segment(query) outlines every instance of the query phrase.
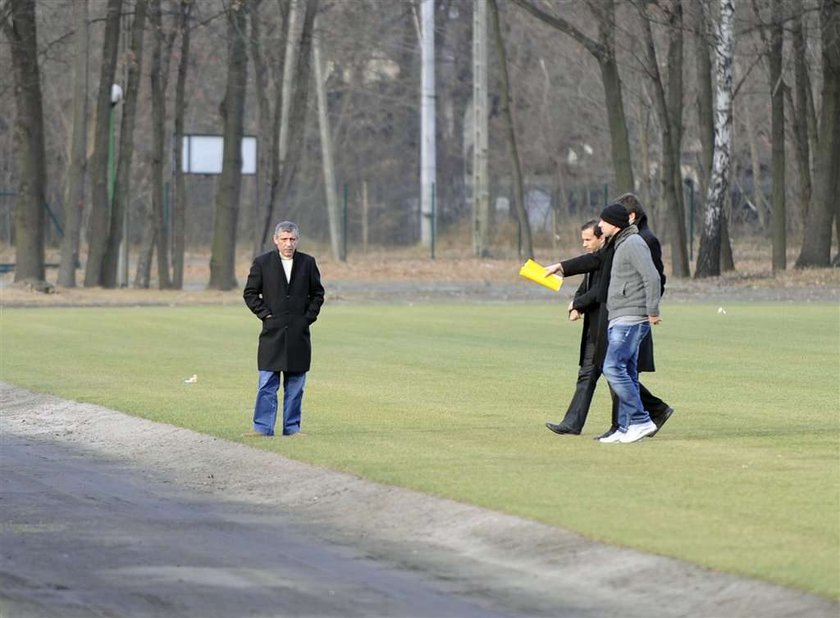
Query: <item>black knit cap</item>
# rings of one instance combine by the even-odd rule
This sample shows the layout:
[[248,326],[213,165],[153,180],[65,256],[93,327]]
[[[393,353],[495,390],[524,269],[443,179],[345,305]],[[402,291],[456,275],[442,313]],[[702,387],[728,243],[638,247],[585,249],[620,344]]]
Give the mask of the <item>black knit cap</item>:
[[600,217],[602,220],[619,228],[624,229],[630,225],[629,218],[629,214],[625,208],[625,207],[617,203],[611,203],[602,210]]

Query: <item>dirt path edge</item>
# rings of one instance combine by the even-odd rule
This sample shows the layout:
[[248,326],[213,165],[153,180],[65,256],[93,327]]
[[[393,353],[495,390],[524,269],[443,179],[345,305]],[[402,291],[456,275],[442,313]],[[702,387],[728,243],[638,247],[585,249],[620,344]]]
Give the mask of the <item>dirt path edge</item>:
[[358,477],[291,460],[280,455],[179,428],[126,415],[96,405],[72,402],[0,382],[0,433],[68,444],[99,457],[121,460],[137,468],[139,473],[161,477],[208,498],[274,507],[312,527],[324,540],[356,546],[372,557],[454,581],[466,592],[485,595],[495,604],[520,614],[549,615],[558,607],[577,607],[581,616],[802,617],[838,617],[840,606],[827,599],[766,583],[714,572],[681,561],[597,543],[562,529],[396,487],[380,485]]

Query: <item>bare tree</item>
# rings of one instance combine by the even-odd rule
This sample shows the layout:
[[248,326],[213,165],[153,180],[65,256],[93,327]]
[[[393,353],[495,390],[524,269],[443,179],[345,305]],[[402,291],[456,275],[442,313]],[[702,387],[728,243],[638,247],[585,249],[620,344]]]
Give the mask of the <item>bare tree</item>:
[[58,278],[58,284],[65,287],[76,287],[76,270],[79,258],[79,248],[82,210],[84,205],[85,183],[87,164],[87,105],[89,25],[88,20],[88,0],[80,0],[74,3],[74,43],[75,51],[73,67],[74,80],[73,84],[73,123],[69,163],[64,196],[64,232],[61,243],[61,255]]
[[771,101],[772,178],[772,207],[771,232],[772,244],[772,271],[786,270],[786,226],[785,149],[784,86],[782,74],[783,48],[783,27],[782,0],[771,0],[771,15],[769,58]]
[[794,140],[799,176],[799,191],[800,213],[803,223],[806,219],[812,196],[810,127],[816,124],[811,87],[811,83],[806,53],[806,43],[803,30],[804,8],[802,0],[795,0],[795,12],[792,18],[791,31],[793,42],[794,92],[791,98],[789,89],[785,91],[793,127]]
[[152,130],[152,156],[151,160],[152,182],[152,209],[154,220],[158,274],[158,284],[160,289],[171,288],[171,280],[169,268],[169,224],[164,206],[164,197],[166,190],[164,179],[166,156],[166,93],[168,85],[170,60],[177,28],[173,27],[165,32],[163,27],[160,0],[155,0],[152,13],[152,17],[155,33],[151,73],[150,78],[153,125]]
[[[267,206],[261,241],[262,246],[268,242],[275,210],[280,200],[287,196],[295,176],[303,149],[303,142],[311,74],[312,39],[315,19],[318,7],[318,0],[299,0],[305,3],[305,7],[301,31],[299,37],[293,37],[294,19],[289,19],[288,42],[282,78],[282,87],[277,90],[275,113],[275,128],[280,138],[277,144],[273,144],[271,177],[267,199]],[[291,54],[292,49],[297,53]]]
[[330,241],[333,257],[339,261],[346,261],[346,256],[342,250],[345,245],[340,222],[340,212],[336,188],[334,154],[326,91],[326,85],[323,73],[318,27],[316,21],[315,32],[313,39],[313,54],[314,76],[318,114],[322,164],[324,172],[324,183],[328,220]]
[[[566,21],[601,52],[601,40],[615,38],[613,57],[619,70],[639,193],[663,176],[658,91],[639,69],[648,41],[635,12],[648,16],[669,115],[673,93],[670,69],[676,70],[678,57],[669,53],[673,0],[576,0],[572,3],[547,0],[496,0],[502,20],[518,152],[526,197],[530,188],[554,196],[560,220],[558,241],[571,232],[563,216],[587,216],[597,207],[605,181],[613,194],[613,138],[606,104],[615,113],[615,97],[605,95],[606,72],[580,37],[539,23],[521,2]],[[420,6],[415,1],[354,0],[350,2],[320,2],[318,16],[328,115],[333,145],[336,186],[348,186],[348,238],[395,246],[412,246],[418,239],[416,171],[418,167],[420,57],[415,18]],[[240,249],[262,251],[263,232],[281,217],[298,219],[318,242],[329,242],[329,210],[325,207],[311,56],[304,51],[307,0],[249,0],[248,53],[255,61],[242,129],[259,136],[260,176],[258,199],[248,203],[244,184],[236,234]],[[438,229],[445,247],[452,241],[468,244],[472,134],[470,113],[472,1],[435,0],[437,55]],[[768,53],[772,0],[755,0],[762,17],[757,21],[747,0],[737,36],[741,66],[734,66],[735,91],[731,185],[732,207],[727,202],[721,221],[721,273],[726,267],[726,230],[740,230],[755,205],[770,232],[771,120]],[[798,234],[805,224],[812,244],[816,227],[806,219],[807,170],[810,166],[812,209],[820,199],[818,168],[832,158],[820,154],[817,127],[823,121],[822,77],[819,0],[782,0],[785,36],[782,69],[787,157],[787,234]],[[178,64],[190,72],[183,97],[167,114],[186,109],[177,133],[223,133],[215,111],[225,87],[225,39],[224,8],[235,0],[161,0],[164,42],[175,29],[171,74],[173,102]],[[68,237],[82,197],[61,199],[70,184],[83,177],[72,170],[73,89],[75,44],[74,11],[82,2],[36,2],[46,155],[50,167],[44,197],[71,210],[63,216]],[[161,194],[154,188],[153,167],[180,153],[181,142],[156,135],[151,92],[145,82],[137,106],[131,185],[131,241],[140,243],[145,213]],[[684,58],[683,158],[696,148],[701,190],[694,198],[707,195],[712,120],[711,73],[704,44],[711,36],[700,38]],[[214,202],[212,181],[175,173],[170,275],[184,281],[183,251],[211,243]],[[492,187],[513,176],[507,142],[509,125],[502,106],[501,65],[493,55],[488,68],[496,84],[488,96],[489,137],[488,166]],[[10,45],[0,47],[8,71],[7,88],[0,91],[0,177],[12,188],[20,182],[19,150],[11,144],[16,120]],[[88,1],[94,75],[88,89],[95,100],[109,0]],[[704,7],[717,23],[717,3],[681,1],[688,30],[706,34],[697,19]],[[107,187],[107,168],[95,173],[96,157],[90,160],[87,206],[92,205],[95,182]],[[148,75],[153,57],[151,11],[147,15],[143,75]],[[90,237],[95,264],[96,236],[85,218],[80,259],[84,265]],[[126,40],[136,0],[119,3]],[[668,242],[674,240],[665,225],[674,222],[663,208],[652,213]],[[158,280],[154,258],[165,238],[153,237],[148,278]],[[552,223],[547,212],[539,237],[530,211],[533,243],[546,239]],[[89,151],[96,151],[95,103],[90,100]],[[645,201],[672,204],[658,185]],[[697,92],[705,87],[703,114],[695,114]],[[0,0],[0,19],[10,16],[11,0]],[[272,158],[281,131],[289,146]],[[192,9],[186,27],[178,28],[179,12]],[[161,212],[150,211],[151,226],[163,225]],[[45,248],[53,240],[44,211]],[[187,188],[195,193],[194,203],[179,200]],[[290,34],[288,15],[294,5],[298,13]],[[108,231],[119,222],[106,207]],[[73,254],[61,260],[72,278]],[[118,190],[113,205],[116,210],[127,193]],[[116,126],[121,149],[129,135]],[[254,46],[261,47],[262,69],[258,69]],[[116,119],[126,115],[127,105],[117,108]],[[120,155],[119,183],[127,157]],[[353,201],[365,193],[367,208]],[[163,140],[164,156],[152,154]],[[511,219],[515,226],[514,198],[511,194]],[[121,39],[118,54],[131,47]],[[303,89],[313,89],[302,106]],[[829,257],[834,257],[834,227]],[[164,162],[163,181],[170,180]],[[498,213],[491,207],[490,225]]]
[[224,144],[222,173],[219,177],[216,194],[209,287],[213,289],[229,290],[237,285],[235,274],[236,238],[242,171],[241,149],[247,78],[247,66],[246,31],[248,7],[246,2],[234,2],[227,8],[228,30],[228,60],[226,93],[219,110],[223,123]]
[[173,235],[172,262],[173,272],[173,288],[182,290],[184,271],[186,208],[187,203],[186,184],[183,171],[181,147],[184,135],[184,118],[187,104],[186,91],[186,83],[189,63],[191,34],[189,21],[194,4],[193,0],[179,0],[178,29],[181,38],[176,83],[174,110],[174,137],[173,142],[174,184]]
[[515,4],[524,9],[539,19],[571,37],[580,44],[597,60],[600,69],[610,130],[612,153],[612,159],[616,182],[615,193],[621,193],[635,190],[628,132],[623,100],[622,87],[616,59],[614,34],[616,29],[614,0],[587,1],[584,3],[595,17],[598,27],[598,40],[593,39],[567,20],[557,15],[550,14],[534,5],[528,0],[510,0]]
[[134,17],[131,28],[131,44],[126,61],[128,78],[126,86],[120,133],[120,142],[118,152],[116,178],[113,192],[109,234],[100,277],[102,287],[113,288],[117,286],[120,247],[123,239],[124,222],[131,196],[130,186],[131,172],[134,148],[134,130],[136,119],[143,58],[143,44],[148,0],[136,0],[134,7]]
[[708,187],[713,161],[714,139],[714,99],[712,67],[713,39],[709,32],[711,19],[708,13],[708,5],[704,3],[694,6],[697,26],[693,37],[695,66],[697,77],[697,94],[696,98],[699,136],[702,148],[699,169],[700,192],[705,195]]
[[532,236],[527,213],[524,203],[524,188],[513,113],[511,108],[510,85],[507,57],[502,33],[498,7],[496,0],[488,0],[488,7],[493,26],[494,38],[500,62],[501,82],[501,103],[502,113],[505,119],[508,146],[513,179],[513,197],[514,207],[519,224],[519,233],[521,244],[520,256],[534,257]]
[[44,228],[45,188],[47,184],[46,155],[44,135],[43,108],[38,57],[35,0],[10,0],[9,17],[2,17],[2,26],[11,47],[17,118],[15,136],[20,155],[20,174],[15,218],[16,234],[16,254],[15,281],[35,281],[41,283],[45,282],[44,249]]
[[645,45],[645,67],[652,84],[654,106],[657,112],[661,131],[663,173],[661,178],[664,196],[669,210],[669,217],[672,270],[675,277],[686,277],[690,275],[687,251],[687,239],[685,227],[685,212],[682,188],[681,161],[683,126],[682,118],[683,100],[683,10],[681,0],[671,0],[658,6],[663,10],[668,30],[667,77],[663,79],[650,21],[660,18],[649,14],[650,6],[640,6],[641,23]]
[[752,6],[756,18],[760,24],[759,32],[762,38],[766,51],[771,107],[771,166],[772,172],[771,219],[772,271],[784,271],[786,267],[786,231],[785,122],[785,86],[783,72],[784,17],[782,0],[770,0],[771,12],[768,25],[764,23],[757,0],[753,0]]
[[796,268],[813,267],[828,267],[831,263],[832,221],[840,223],[840,172],[840,85],[840,3],[836,0],[821,0],[820,17],[822,48],[822,72],[823,82],[818,144],[815,154],[816,167],[814,199],[806,217],[803,245],[796,262]]
[[88,242],[88,253],[84,283],[85,287],[95,287],[101,285],[102,270],[109,229],[110,203],[108,182],[109,176],[108,167],[110,143],[110,129],[113,111],[112,92],[116,70],[122,0],[108,0],[100,77],[97,98],[95,133],[93,139],[94,150],[91,164],[90,177],[92,181],[91,194],[92,205],[89,219]]
[[713,165],[710,184],[708,189],[703,231],[695,274],[699,278],[720,275],[721,229],[722,225],[725,199],[729,182],[731,156],[732,124],[732,102],[733,92],[732,73],[734,50],[734,17],[735,11],[734,0],[721,0],[719,21],[715,45],[715,66],[716,84],[714,150]]
[[135,277],[135,287],[149,288],[150,282],[152,257],[157,254],[158,285],[161,290],[172,286],[169,269],[169,246],[168,223],[163,203],[165,191],[164,177],[166,145],[166,92],[168,84],[169,68],[177,27],[164,29],[161,8],[161,0],[152,0],[150,11],[153,32],[151,65],[149,74],[151,95],[152,139],[150,162],[151,174],[151,204],[144,209],[143,224],[143,233]]
[[[269,41],[264,31],[276,29],[277,15],[273,14],[269,17],[264,13],[262,0],[256,0],[252,5],[249,12],[250,28],[249,47],[254,73],[255,96],[257,105],[257,132],[260,137],[260,145],[257,150],[256,182],[257,195],[254,201],[252,228],[252,252],[254,256],[261,252],[262,215],[261,192],[265,187],[265,196],[269,195],[268,183],[271,173],[272,154],[279,143],[279,132],[274,131],[270,93],[272,72],[284,64],[276,58],[285,55],[285,45],[278,45],[275,39]],[[285,3],[277,3],[280,25],[279,30],[285,34],[289,6]]]

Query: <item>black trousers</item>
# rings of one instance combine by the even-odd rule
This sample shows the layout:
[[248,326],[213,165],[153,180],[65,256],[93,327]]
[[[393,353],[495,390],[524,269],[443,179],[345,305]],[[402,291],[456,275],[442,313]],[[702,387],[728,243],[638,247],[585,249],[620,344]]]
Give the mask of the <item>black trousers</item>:
[[[580,432],[585,424],[598,380],[602,373],[601,368],[594,363],[595,347],[593,342],[587,341],[584,348],[583,361],[580,366],[574,394],[561,424],[573,430]],[[617,399],[610,388],[613,405],[613,419],[617,418]]]
[[[580,366],[574,394],[561,424],[575,431],[580,432],[585,424],[597,384],[598,380],[602,373],[601,368],[594,364],[595,346],[592,342],[587,341],[584,350],[583,362]],[[652,393],[640,382],[639,386],[641,400],[644,408],[650,415],[653,422],[659,425],[659,421],[669,407],[664,401]],[[612,403],[612,428],[618,428],[618,399],[610,387],[610,392]]]
[[649,414],[654,423],[658,426],[661,425],[659,421],[669,407],[664,401],[653,394],[640,382],[639,387],[641,400],[643,407]]

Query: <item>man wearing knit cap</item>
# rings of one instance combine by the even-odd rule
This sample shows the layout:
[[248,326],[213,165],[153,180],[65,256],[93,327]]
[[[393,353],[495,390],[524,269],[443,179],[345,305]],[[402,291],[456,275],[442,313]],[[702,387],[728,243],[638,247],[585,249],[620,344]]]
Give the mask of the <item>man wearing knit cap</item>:
[[639,234],[636,226],[630,224],[628,212],[621,204],[613,203],[602,210],[599,226],[603,234],[615,247],[606,305],[609,319],[608,344],[603,372],[619,401],[617,430],[600,438],[602,443],[632,443],[656,432],[657,428],[642,405],[639,392],[637,362],[640,343],[650,331],[651,325],[659,324],[660,277],[654,265],[648,245]]

